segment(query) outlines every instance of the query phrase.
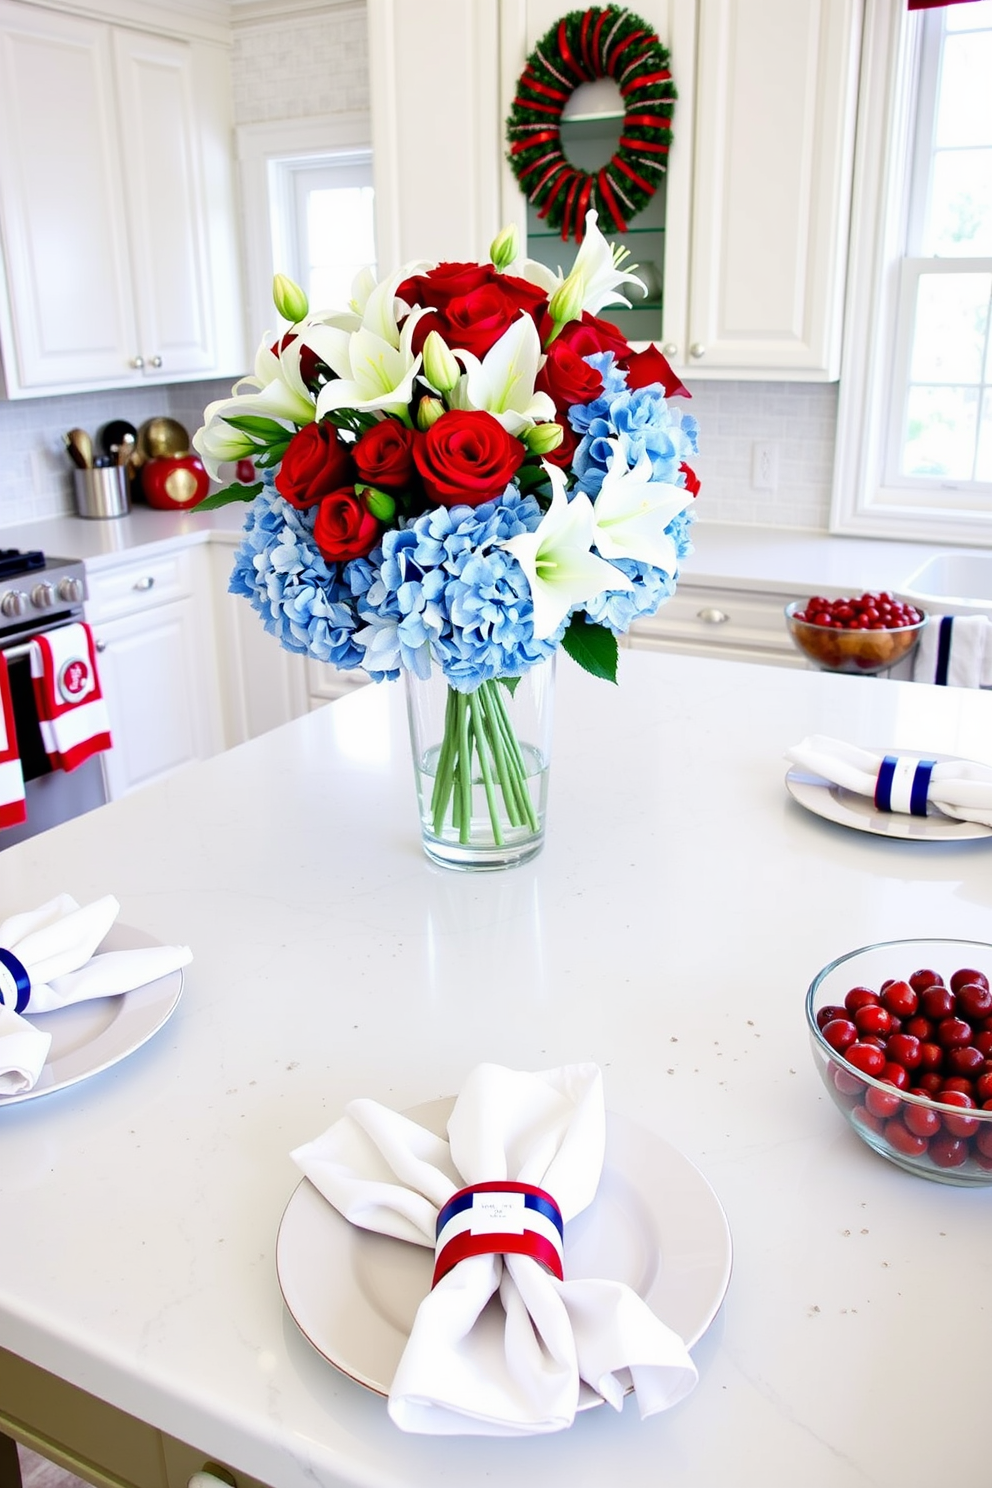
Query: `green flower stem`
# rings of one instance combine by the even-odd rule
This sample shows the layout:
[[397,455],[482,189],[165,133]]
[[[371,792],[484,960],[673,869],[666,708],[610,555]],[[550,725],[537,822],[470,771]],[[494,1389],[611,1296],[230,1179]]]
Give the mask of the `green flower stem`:
[[460,844],[471,844],[473,782],[481,777],[495,845],[505,845],[505,823],[515,829],[526,824],[535,832],[540,828],[528,786],[525,762],[509,717],[501,683],[490,679],[468,695],[449,687],[446,701],[444,726],[431,800],[431,810],[434,834],[440,838],[449,809],[451,825],[457,830]]

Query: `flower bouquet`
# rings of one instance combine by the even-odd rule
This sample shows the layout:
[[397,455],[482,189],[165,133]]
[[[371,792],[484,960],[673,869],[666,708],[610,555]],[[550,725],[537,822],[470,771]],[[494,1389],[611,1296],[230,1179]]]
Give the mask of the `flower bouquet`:
[[[572,270],[566,277],[518,255],[515,229],[498,235],[488,263],[412,263],[378,283],[368,269],[358,276],[348,308],[313,314],[297,285],[277,274],[273,298],[289,329],[261,345],[252,375],[208,408],[193,443],[214,480],[223,462],[250,460],[262,479],[215,492],[199,509],[241,500],[250,505],[229,588],[246,597],[284,647],[342,668],[360,668],[375,681],[406,676],[425,849],[438,861],[465,866],[504,866],[533,855],[541,845],[547,777],[549,676],[558,647],[596,676],[616,680],[618,636],[672,594],[688,541],[698,480],[687,461],[696,451],[696,421],[671,401],[688,393],[656,348],[637,351],[598,312],[609,303],[629,305],[620,287],[640,282],[600,233],[592,210]],[[538,712],[522,730],[513,715],[527,703]],[[430,695],[440,690],[439,714],[432,723]]]

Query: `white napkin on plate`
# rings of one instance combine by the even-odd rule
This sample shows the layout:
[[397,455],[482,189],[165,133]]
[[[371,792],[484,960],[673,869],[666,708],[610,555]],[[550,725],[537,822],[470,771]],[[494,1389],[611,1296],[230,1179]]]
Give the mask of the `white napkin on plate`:
[[[11,951],[26,969],[31,981],[29,1000],[21,1010],[26,1016],[52,1011],[71,1004],[98,997],[120,995],[180,969],[192,960],[191,950],[184,946],[155,946],[93,954],[119,915],[119,902],[110,894],[82,908],[70,895],[63,894],[34,910],[17,914],[0,923],[0,947]],[[0,1001],[9,1001],[0,991]]]
[[[878,771],[886,754],[867,750],[827,736],[812,735],[786,751],[786,759],[802,768],[856,794],[874,799]],[[933,767],[927,799],[929,803],[952,819],[977,822],[992,826],[992,767],[966,760],[952,759],[937,762]],[[922,759],[928,756],[893,750],[888,752],[901,758]]]
[[451,1269],[422,1301],[390,1391],[388,1414],[405,1431],[441,1434],[518,1435],[552,1432],[572,1424],[582,1379],[618,1410],[626,1390],[633,1385],[642,1417],[672,1406],[692,1390],[698,1374],[683,1341],[663,1324],[631,1288],[611,1280],[568,1280],[567,1223],[594,1201],[606,1143],[601,1071],[590,1063],[530,1074],[482,1063],[469,1076],[448,1119],[446,1139],[370,1099],[351,1101],[344,1117],[321,1136],[291,1154],[308,1179],[353,1225],[433,1248],[438,1210],[462,1186],[492,1180],[513,1180],[540,1186],[556,1200],[566,1225],[565,1281],[561,1282],[528,1256],[470,1256]]
[[0,947],[15,956],[30,977],[30,991],[18,1014],[15,981],[7,967],[0,967],[0,1095],[19,1094],[34,1087],[46,1062],[52,1036],[32,1026],[30,1016],[53,1011],[85,1000],[125,994],[180,969],[193,959],[187,946],[154,946],[94,954],[119,914],[119,901],[110,894],[82,908],[69,894],[62,894],[33,910],[13,915],[0,924]]

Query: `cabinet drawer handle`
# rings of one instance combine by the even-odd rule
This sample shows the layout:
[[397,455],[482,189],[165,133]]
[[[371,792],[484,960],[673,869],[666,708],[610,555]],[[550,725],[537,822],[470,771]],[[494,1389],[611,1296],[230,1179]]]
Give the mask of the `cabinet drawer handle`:
[[697,359],[704,357],[706,349],[704,344],[699,342],[691,343],[690,350],[690,354],[692,358]]
[[669,358],[674,358],[678,356],[679,348],[677,344],[672,342],[668,342],[663,345],[662,350],[663,354]]
[[717,608],[711,607],[705,607],[697,612],[697,618],[707,624],[719,625],[729,622],[730,618],[729,614]]
[[140,356],[136,356],[131,359],[130,364],[133,369],[138,370],[142,369],[144,366],[144,359]]
[[154,576],[146,576],[136,580],[133,586],[135,591],[144,592],[150,590],[154,585],[155,581]]

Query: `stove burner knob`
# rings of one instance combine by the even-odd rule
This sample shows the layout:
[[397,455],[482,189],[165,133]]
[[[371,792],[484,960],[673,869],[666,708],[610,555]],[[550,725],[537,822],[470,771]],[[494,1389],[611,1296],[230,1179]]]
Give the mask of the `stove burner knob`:
[[58,584],[58,597],[63,600],[77,603],[83,600],[83,584],[79,578],[71,577],[63,577]]
[[3,593],[0,597],[0,611],[6,618],[15,618],[22,617],[27,614],[29,603],[28,595],[22,591],[10,590]]
[[57,597],[55,586],[50,583],[40,583],[31,590],[31,602],[38,609],[54,607]]

